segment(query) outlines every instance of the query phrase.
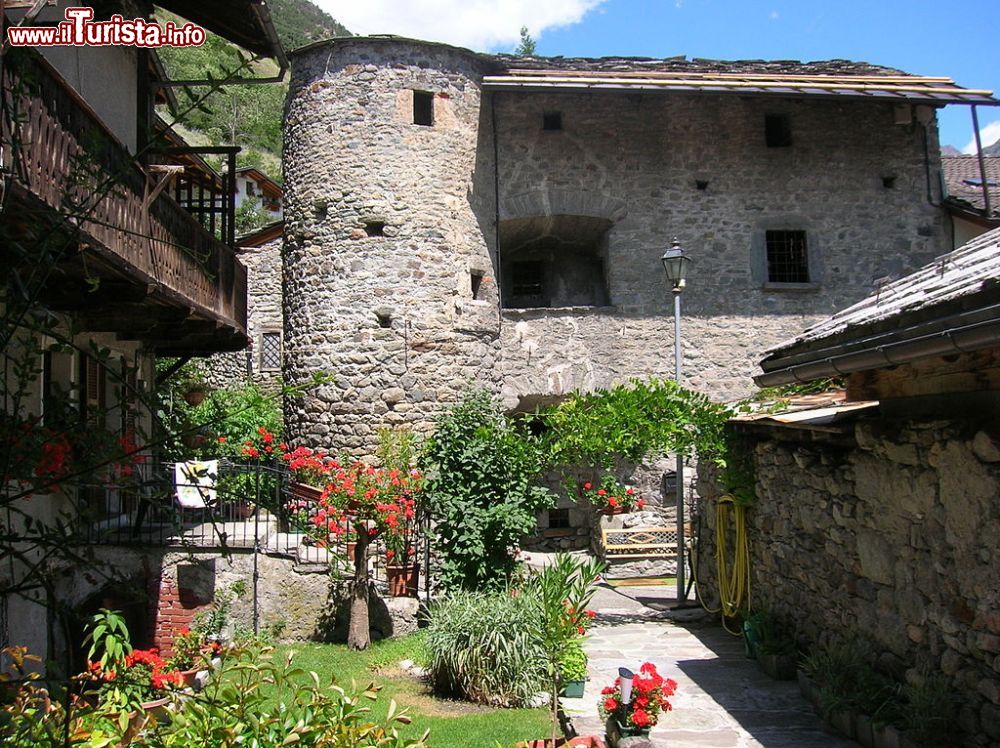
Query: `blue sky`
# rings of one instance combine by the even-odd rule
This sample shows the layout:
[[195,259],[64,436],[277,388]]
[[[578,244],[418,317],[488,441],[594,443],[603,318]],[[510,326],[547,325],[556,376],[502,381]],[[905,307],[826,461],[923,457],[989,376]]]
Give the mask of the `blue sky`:
[[[810,60],[844,58],[895,67],[910,73],[950,77],[962,86],[1000,91],[1000,66],[996,59],[1000,41],[1000,0],[953,0],[949,3],[920,0],[366,0],[314,0],[355,33],[394,33],[462,45],[481,51],[511,51],[521,25],[527,25],[538,42],[538,54],[594,57],[611,55],[665,57],[680,55],[726,59],[762,58]],[[939,113],[942,141],[962,149],[973,139],[968,106],[951,106]],[[1000,139],[1000,108],[980,107],[979,120],[987,144]]]

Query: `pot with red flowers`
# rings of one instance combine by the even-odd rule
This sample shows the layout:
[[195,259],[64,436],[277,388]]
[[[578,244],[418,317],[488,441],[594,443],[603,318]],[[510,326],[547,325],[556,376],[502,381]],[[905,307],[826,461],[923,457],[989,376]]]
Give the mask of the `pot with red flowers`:
[[651,728],[657,725],[661,714],[672,709],[668,697],[673,696],[678,684],[670,678],[665,679],[658,673],[654,664],[645,662],[637,674],[625,668],[620,668],[618,677],[613,684],[603,689],[598,706],[601,717],[608,723],[609,740],[614,746],[621,737],[649,734]]
[[600,514],[609,515],[621,514],[643,509],[646,502],[632,487],[627,487],[622,484],[611,474],[605,474],[598,483],[586,482],[579,487],[579,495],[594,505]]

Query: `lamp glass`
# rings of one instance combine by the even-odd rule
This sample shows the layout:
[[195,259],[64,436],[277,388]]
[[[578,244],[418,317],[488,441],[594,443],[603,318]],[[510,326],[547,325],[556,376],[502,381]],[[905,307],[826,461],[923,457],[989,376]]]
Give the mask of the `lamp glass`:
[[687,270],[691,261],[675,239],[671,247],[665,251],[661,259],[668,282],[674,288],[682,288],[685,284]]

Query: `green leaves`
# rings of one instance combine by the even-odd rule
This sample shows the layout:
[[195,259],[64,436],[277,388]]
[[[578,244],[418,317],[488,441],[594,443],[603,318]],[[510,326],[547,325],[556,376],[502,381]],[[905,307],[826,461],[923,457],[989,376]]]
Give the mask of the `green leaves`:
[[511,552],[524,535],[534,531],[537,513],[553,504],[553,494],[536,482],[544,464],[541,444],[537,439],[520,431],[503,413],[499,405],[487,391],[469,391],[465,397],[439,420],[422,458],[422,467],[430,478],[424,488],[429,510],[437,521],[435,546],[442,560],[442,583],[449,589],[474,589],[503,586],[516,566]]
[[83,644],[90,644],[87,656],[88,660],[94,661],[96,656],[100,654],[99,660],[102,669],[108,669],[109,664],[113,665],[123,661],[126,656],[132,652],[130,637],[126,623],[123,617],[119,612],[102,608],[98,613],[94,615],[87,627],[87,632]]
[[548,428],[545,439],[548,463],[553,466],[589,465],[612,471],[620,458],[637,463],[647,456],[671,453],[689,455],[695,452],[704,459],[720,460],[724,451],[723,426],[731,414],[724,405],[714,403],[703,394],[681,387],[671,380],[631,380],[628,384],[589,393],[574,393],[557,405],[538,413],[538,418]]

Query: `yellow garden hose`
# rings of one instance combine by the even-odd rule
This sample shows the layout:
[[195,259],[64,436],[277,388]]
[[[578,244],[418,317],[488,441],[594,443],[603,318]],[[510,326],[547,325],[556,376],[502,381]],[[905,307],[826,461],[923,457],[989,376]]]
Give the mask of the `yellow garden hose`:
[[[719,608],[713,610],[703,605],[708,612],[713,613],[721,612],[723,625],[731,634],[739,635],[743,632],[730,630],[726,624],[726,619],[735,617],[740,611],[749,609],[750,597],[750,570],[749,549],[745,519],[745,507],[739,503],[730,495],[724,495],[717,501],[716,516],[716,557],[720,604]],[[735,546],[732,562],[730,562],[727,544],[730,511],[733,512],[735,528]]]

